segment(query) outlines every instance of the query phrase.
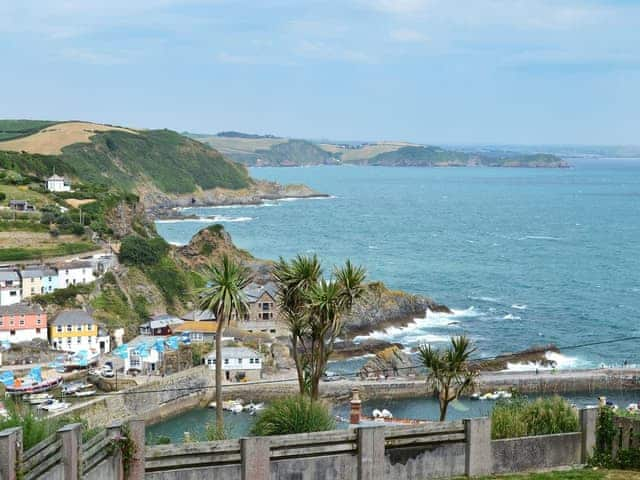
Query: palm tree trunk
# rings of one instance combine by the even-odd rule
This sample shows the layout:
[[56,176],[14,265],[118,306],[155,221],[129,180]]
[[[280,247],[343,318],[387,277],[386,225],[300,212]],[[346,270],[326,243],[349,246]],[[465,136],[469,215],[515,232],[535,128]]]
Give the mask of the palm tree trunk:
[[292,355],[296,368],[300,395],[305,395],[304,380],[303,371],[299,356],[298,349],[298,339],[297,335],[293,334],[291,335],[292,351]]
[[223,431],[224,423],[222,403],[222,367],[223,363],[222,352],[222,333],[223,319],[219,315],[216,333],[216,370],[215,374],[216,378],[216,425],[218,433]]

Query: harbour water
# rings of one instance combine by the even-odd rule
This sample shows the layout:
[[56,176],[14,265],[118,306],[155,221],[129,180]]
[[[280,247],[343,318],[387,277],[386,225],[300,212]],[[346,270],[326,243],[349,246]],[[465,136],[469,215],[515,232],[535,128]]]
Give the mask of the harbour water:
[[[251,169],[252,176],[287,183],[305,183],[333,198],[271,202],[258,206],[186,209],[183,213],[194,214],[202,219],[158,223],[158,231],[170,242],[183,244],[208,223],[223,223],[237,245],[262,258],[290,257],[298,253],[320,255],[327,268],[348,258],[367,267],[371,279],[382,280],[391,288],[428,295],[454,309],[453,316],[432,315],[406,328],[393,328],[373,335],[413,346],[425,341],[437,344],[463,332],[472,337],[482,355],[493,355],[548,342],[563,346],[602,341],[640,334],[640,159],[570,159],[571,169],[322,167]],[[557,359],[560,368],[639,363],[637,341],[565,350]]]

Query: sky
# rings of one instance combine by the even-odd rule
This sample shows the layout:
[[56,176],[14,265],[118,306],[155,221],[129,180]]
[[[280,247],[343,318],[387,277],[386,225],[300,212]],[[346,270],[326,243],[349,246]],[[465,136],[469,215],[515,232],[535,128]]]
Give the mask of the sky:
[[640,0],[200,0],[0,0],[0,118],[79,119],[143,128],[163,128],[204,133],[232,130],[305,138],[344,140],[403,140],[427,143],[582,144],[640,144]]

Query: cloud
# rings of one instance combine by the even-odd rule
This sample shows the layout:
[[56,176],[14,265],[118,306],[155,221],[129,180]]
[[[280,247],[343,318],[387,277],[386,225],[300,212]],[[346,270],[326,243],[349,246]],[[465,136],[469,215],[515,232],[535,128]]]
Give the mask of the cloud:
[[404,28],[395,29],[390,32],[389,36],[392,41],[402,43],[426,43],[430,40],[426,35],[416,30]]

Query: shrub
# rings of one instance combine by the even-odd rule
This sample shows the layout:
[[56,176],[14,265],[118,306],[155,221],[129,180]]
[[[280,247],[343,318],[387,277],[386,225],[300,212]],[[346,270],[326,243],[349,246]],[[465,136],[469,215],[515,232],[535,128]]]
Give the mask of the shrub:
[[335,422],[327,407],[318,401],[313,401],[305,396],[292,396],[275,401],[262,412],[251,430],[252,434],[259,436],[279,435],[314,432],[331,430],[335,428]]
[[497,439],[563,433],[574,432],[578,430],[578,418],[576,410],[564,399],[558,396],[543,398],[539,398],[534,401],[529,401],[525,399],[518,399],[498,402],[492,412],[491,418],[492,422],[492,438]]
[[163,239],[159,237],[147,239],[131,235],[124,238],[121,244],[119,257],[120,261],[126,264],[139,266],[142,265],[156,265],[169,249],[168,245]]
[[6,199],[6,194],[4,192],[0,192],[0,201],[5,201]]
[[166,257],[155,265],[148,267],[145,271],[148,276],[161,291],[168,305],[173,305],[175,301],[188,295],[190,290],[188,278],[184,272],[178,269],[174,262],[170,258]]

